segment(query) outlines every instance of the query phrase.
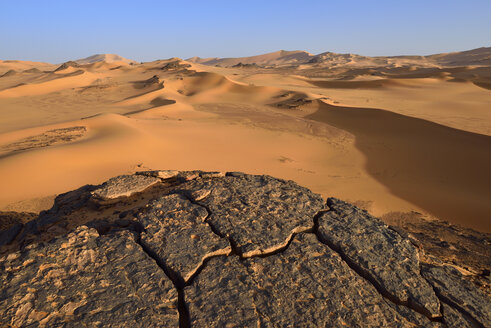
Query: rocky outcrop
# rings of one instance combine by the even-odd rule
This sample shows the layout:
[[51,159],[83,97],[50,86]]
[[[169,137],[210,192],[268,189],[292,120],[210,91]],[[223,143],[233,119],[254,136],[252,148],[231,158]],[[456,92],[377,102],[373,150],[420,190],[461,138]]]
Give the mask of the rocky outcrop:
[[441,317],[439,301],[430,285],[420,274],[420,265],[418,252],[408,239],[404,239],[395,231],[390,229],[380,220],[371,216],[366,212],[354,206],[339,200],[331,198],[327,201],[330,211],[320,216],[318,220],[318,233],[320,240],[339,252],[351,266],[376,286],[379,291],[396,303],[407,305],[432,318]]
[[86,326],[101,327],[109,323],[113,326],[135,326],[143,327],[178,326],[179,319],[176,305],[177,293],[171,281],[147,254],[140,247],[129,232],[123,231],[106,236],[100,236],[96,230],[81,226],[71,233],[46,244],[32,245],[23,251],[9,254],[0,261],[0,273],[2,284],[0,295],[0,307],[2,326],[23,327],[31,326],[46,327],[62,326],[67,327],[78,327],[82,321]]
[[0,233],[4,245],[0,247],[0,326],[47,327],[84,325],[88,326],[183,327],[211,327],[226,326],[249,327],[382,327],[486,327],[491,319],[491,302],[489,296],[449,265],[422,262],[421,249],[413,238],[350,204],[331,198],[326,202],[319,196],[291,181],[240,173],[159,171],[148,171],[114,178],[99,186],[89,186],[58,196],[53,207],[28,223],[16,222],[16,234]]

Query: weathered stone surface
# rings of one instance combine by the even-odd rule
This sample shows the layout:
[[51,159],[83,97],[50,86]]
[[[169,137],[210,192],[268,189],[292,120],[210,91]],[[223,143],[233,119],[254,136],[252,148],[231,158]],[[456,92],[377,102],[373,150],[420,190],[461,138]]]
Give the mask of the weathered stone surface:
[[160,179],[154,177],[136,174],[132,175],[123,175],[116,177],[110,179],[103,184],[97,189],[92,192],[92,195],[102,199],[114,199],[120,197],[129,196],[135,193],[140,192],[157,183],[161,181]]
[[411,309],[407,306],[401,305],[396,304],[386,299],[386,303],[396,311],[407,321],[413,324],[417,327],[434,328],[446,328],[447,326],[441,320],[435,321],[431,321],[424,315]]
[[[213,172],[179,172],[170,179],[139,174],[123,179],[119,176],[100,186],[86,186],[57,197],[52,209],[43,212],[32,221],[22,221],[22,229],[12,243],[0,247],[0,326],[130,326],[253,327],[304,327],[317,326],[340,327],[486,327],[490,319],[490,298],[475,285],[442,264],[446,258],[428,260],[428,256],[418,257],[419,253],[408,240],[416,244],[416,239],[402,230],[395,231],[356,207],[331,198],[326,209],[320,197],[290,181],[235,172],[226,174]],[[92,193],[111,184],[122,190],[129,187],[125,180],[132,181],[144,178],[159,182],[130,196],[104,200]],[[19,221],[4,221],[8,228]],[[479,246],[481,256],[490,250]],[[425,243],[419,243],[420,253],[424,251]]]
[[227,239],[221,238],[212,232],[211,228],[204,221],[208,214],[205,208],[193,204],[182,195],[172,194],[160,198],[150,203],[148,208],[136,215],[144,230],[141,234],[141,243],[154,253],[178,280],[185,282],[191,277],[207,258],[219,255],[227,255],[232,251]]
[[0,326],[24,327],[28,326],[37,327],[78,327],[82,323],[86,326],[96,327],[102,326],[162,327],[160,326],[178,327],[177,293],[170,279],[163,273],[152,259],[145,254],[129,232],[121,232],[113,235],[101,236],[94,230],[81,225],[72,233],[46,244],[32,245],[27,251],[14,253],[0,258]]
[[303,327],[382,327],[386,326],[397,327],[404,327],[411,324],[384,302],[383,298],[372,285],[349,268],[339,255],[326,246],[321,244],[314,235],[306,234],[299,234],[293,240],[287,250],[274,256],[262,258],[253,258],[245,261],[253,280],[257,284],[254,289],[258,291],[254,295],[257,311],[268,318],[277,325],[285,327],[294,322],[301,322]]
[[444,221],[419,212],[392,212],[383,216],[382,220],[399,230],[404,230],[411,241],[424,251],[420,253],[422,262],[433,263],[440,266],[443,262],[459,268],[461,271],[467,271],[464,278],[479,286],[487,295],[491,295],[491,282],[490,278],[491,260],[490,252],[491,240],[491,233],[480,232]]
[[[260,321],[264,326],[285,327],[289,326],[312,327],[405,327],[413,325],[390,306],[371,284],[351,270],[335,252],[319,242],[314,235],[301,233],[295,237],[287,250],[274,256],[250,258],[241,263],[234,257],[212,259],[191,286],[185,288],[186,302],[189,306],[189,310],[192,326],[199,327],[215,327],[233,323],[238,327],[256,327]],[[426,318],[421,320],[429,327],[431,322]]]
[[458,270],[449,266],[438,267],[424,264],[421,271],[423,275],[433,286],[442,300],[449,305],[463,313],[468,315],[476,321],[483,327],[489,326],[491,322],[491,303],[490,298],[486,295],[474,285],[464,279]]
[[442,302],[442,311],[444,314],[445,323],[448,328],[472,328],[477,326],[470,320],[473,320],[465,317],[462,313],[448,305]]
[[190,322],[192,327],[256,327],[258,322],[258,314],[256,311],[253,296],[257,291],[252,288],[252,283],[251,278],[245,267],[240,263],[239,258],[235,257],[219,257],[211,259],[190,286],[184,288],[185,300],[188,306]]
[[358,269],[362,275],[374,283],[377,288],[388,297],[401,304],[406,304],[426,315],[436,318],[441,317],[440,308],[440,303],[432,288],[420,274],[420,265],[418,252],[408,239],[404,239],[396,232],[390,229],[380,220],[371,216],[366,212],[352,205],[330,197],[328,204],[330,211],[322,214],[318,220],[318,233],[321,240],[341,253],[350,264]]
[[200,177],[205,179],[212,178],[220,178],[226,176],[226,173],[224,172],[200,172]]
[[211,214],[207,221],[218,234],[229,238],[241,256],[246,257],[268,253],[285,246],[293,234],[313,228],[313,218],[324,206],[324,202],[321,197],[291,181],[286,181],[266,176],[257,176],[241,174],[228,175],[222,178],[197,180],[184,184],[180,188],[187,191],[192,196],[201,190],[210,191],[209,196],[193,199],[208,208]]
[[144,171],[138,172],[135,174],[141,175],[155,177],[163,179],[171,179],[176,177],[179,173],[179,171],[175,170],[156,170],[152,171]]
[[6,245],[12,242],[22,229],[23,225],[20,223],[14,223],[12,226],[5,230],[0,231],[0,246]]

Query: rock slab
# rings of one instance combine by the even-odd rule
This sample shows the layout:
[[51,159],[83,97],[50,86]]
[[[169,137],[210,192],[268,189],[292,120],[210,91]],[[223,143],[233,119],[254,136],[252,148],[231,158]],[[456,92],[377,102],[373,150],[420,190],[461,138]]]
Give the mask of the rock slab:
[[156,171],[114,178],[99,186],[86,186],[58,197],[52,209],[23,224],[20,232],[8,232],[7,245],[0,245],[0,326],[39,327],[111,326],[118,327],[259,327],[488,327],[491,319],[491,298],[475,284],[464,279],[456,269],[437,261],[427,263],[406,233],[392,229],[376,218],[350,204],[329,198],[326,205],[321,197],[291,181],[240,173]]
[[149,257],[134,240],[134,236],[126,231],[100,237],[96,230],[81,226],[72,233],[46,244],[33,245],[23,252],[12,253],[0,259],[0,279],[1,283],[0,302],[0,325],[16,327],[79,327],[82,321],[86,326],[103,327],[109,323],[113,326],[154,327],[178,327],[177,293],[170,279],[159,269],[154,260]]

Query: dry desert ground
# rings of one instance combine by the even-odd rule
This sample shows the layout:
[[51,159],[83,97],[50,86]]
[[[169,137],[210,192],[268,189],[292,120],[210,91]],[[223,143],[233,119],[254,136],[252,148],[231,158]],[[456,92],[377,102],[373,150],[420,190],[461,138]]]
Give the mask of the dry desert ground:
[[89,184],[98,184],[116,175],[152,169],[223,171],[241,171],[254,174],[266,174],[295,181],[326,197],[335,197],[349,201],[387,220],[400,212],[445,220],[482,231],[491,231],[491,48],[479,48],[471,51],[427,56],[371,57],[326,53],[314,55],[301,51],[281,51],[259,56],[239,58],[176,58],[139,63],[114,55],[97,55],[81,60],[59,64],[6,60],[0,63],[0,210],[37,212],[51,207],[55,195]]

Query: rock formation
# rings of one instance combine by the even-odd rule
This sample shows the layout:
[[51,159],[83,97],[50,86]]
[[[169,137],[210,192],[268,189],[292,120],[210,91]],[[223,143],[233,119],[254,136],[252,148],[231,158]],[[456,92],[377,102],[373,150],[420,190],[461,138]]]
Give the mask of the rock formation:
[[459,270],[442,262],[424,262],[423,250],[406,232],[395,229],[354,206],[334,198],[325,201],[319,196],[291,181],[239,173],[159,171],[150,171],[113,178],[98,186],[87,186],[58,196],[52,208],[24,224],[25,220],[15,219],[0,232],[0,326],[27,327],[129,326],[134,327],[431,327],[487,327],[491,321],[491,300],[487,292],[465,278]]

